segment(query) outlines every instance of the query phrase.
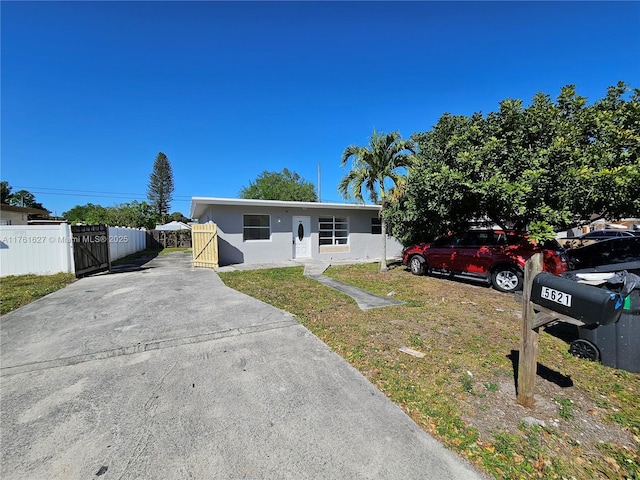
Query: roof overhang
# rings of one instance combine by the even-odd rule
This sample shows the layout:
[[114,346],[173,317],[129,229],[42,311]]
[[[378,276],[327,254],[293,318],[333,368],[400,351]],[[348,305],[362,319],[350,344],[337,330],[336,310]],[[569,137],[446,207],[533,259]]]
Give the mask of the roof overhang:
[[0,211],[16,212],[21,213],[32,214],[45,215],[49,215],[51,212],[47,210],[39,209],[28,207],[15,206],[2,203],[0,205]]
[[192,197],[191,203],[190,216],[193,219],[199,219],[210,206],[233,206],[256,207],[294,208],[313,209],[329,209],[352,210],[361,210],[379,212],[382,207],[379,205],[353,204],[310,202],[305,202],[270,200],[243,199],[231,198],[198,197]]

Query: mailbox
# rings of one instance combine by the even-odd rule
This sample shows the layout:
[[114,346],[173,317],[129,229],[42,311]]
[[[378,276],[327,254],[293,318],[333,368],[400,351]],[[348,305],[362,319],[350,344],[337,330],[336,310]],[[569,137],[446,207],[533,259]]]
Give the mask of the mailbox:
[[531,293],[531,302],[556,312],[579,320],[587,324],[594,324],[607,325],[615,323],[619,318],[623,310],[624,298],[619,294],[609,290],[575,282],[571,280],[543,272],[534,277]]

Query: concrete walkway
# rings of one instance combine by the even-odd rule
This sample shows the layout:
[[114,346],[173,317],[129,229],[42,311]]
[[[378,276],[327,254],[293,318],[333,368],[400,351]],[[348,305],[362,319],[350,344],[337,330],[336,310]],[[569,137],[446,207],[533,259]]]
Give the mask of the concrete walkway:
[[266,479],[479,479],[484,477],[426,433],[351,366],[295,320],[293,316],[226,287],[211,269],[192,269],[190,257],[180,252],[156,257],[147,264],[115,273],[88,277],[0,318],[0,433],[1,438],[0,477],[4,479]]
[[387,297],[378,296],[361,289],[344,283],[323,275],[324,271],[332,265],[340,265],[358,263],[370,263],[369,260],[360,262],[348,261],[334,261],[331,263],[326,261],[315,259],[302,259],[265,264],[243,264],[219,268],[218,271],[224,271],[264,269],[270,268],[304,266],[304,275],[334,289],[346,294],[353,298],[361,310],[367,310],[371,309],[404,304],[404,302]]

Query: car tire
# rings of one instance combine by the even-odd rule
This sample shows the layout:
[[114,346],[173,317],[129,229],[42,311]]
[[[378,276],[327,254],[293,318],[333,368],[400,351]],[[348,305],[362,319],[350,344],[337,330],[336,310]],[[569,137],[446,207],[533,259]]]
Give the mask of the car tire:
[[417,255],[415,255],[409,259],[409,268],[412,274],[417,275],[424,275],[426,270],[425,266],[425,262],[423,258]]
[[502,266],[504,267],[499,267],[493,270],[491,276],[491,283],[496,290],[506,293],[511,293],[522,289],[523,279],[522,273],[514,267],[510,266]]

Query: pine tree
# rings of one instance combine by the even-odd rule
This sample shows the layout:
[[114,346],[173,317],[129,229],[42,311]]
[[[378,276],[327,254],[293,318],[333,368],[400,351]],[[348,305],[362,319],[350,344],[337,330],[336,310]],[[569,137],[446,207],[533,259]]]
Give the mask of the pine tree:
[[174,190],[173,175],[171,166],[168,158],[163,152],[159,152],[156,157],[148,186],[148,192],[147,196],[154,212],[157,216],[159,221],[164,223],[169,213],[172,196]]

